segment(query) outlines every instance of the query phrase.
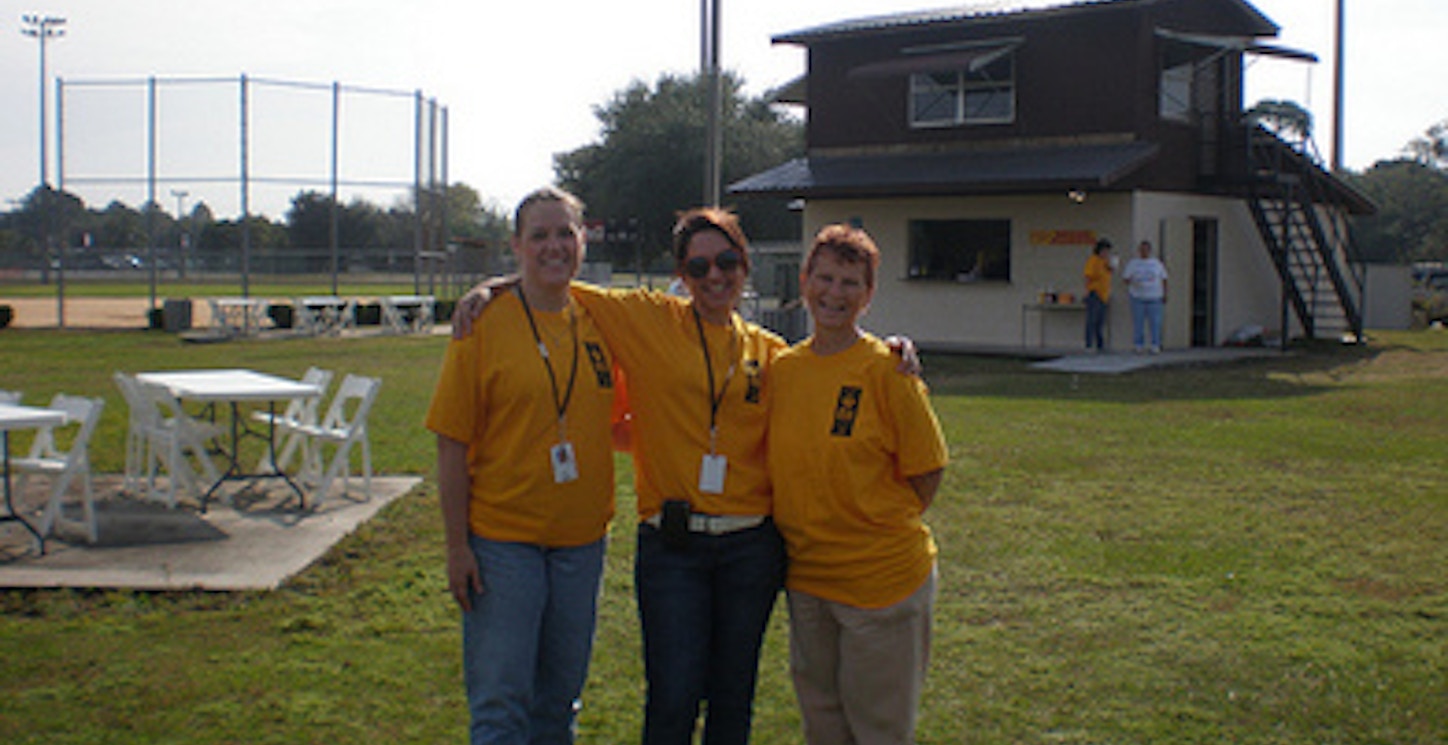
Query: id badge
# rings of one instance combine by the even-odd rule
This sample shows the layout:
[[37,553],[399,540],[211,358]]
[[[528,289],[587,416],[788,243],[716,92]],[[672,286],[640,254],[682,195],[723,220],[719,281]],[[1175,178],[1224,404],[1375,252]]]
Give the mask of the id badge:
[[723,494],[725,475],[727,468],[727,457],[722,455],[705,454],[702,460],[699,481],[699,488],[702,493]]
[[550,455],[555,483],[561,484],[576,481],[579,477],[578,467],[574,451],[571,442],[564,441],[550,448]]

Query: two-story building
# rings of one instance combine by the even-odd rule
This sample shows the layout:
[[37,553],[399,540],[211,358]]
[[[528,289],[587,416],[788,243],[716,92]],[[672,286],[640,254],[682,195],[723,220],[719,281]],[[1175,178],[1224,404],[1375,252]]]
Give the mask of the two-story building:
[[[1097,237],[1111,239],[1123,263],[1142,239],[1152,241],[1170,272],[1166,346],[1218,346],[1241,327],[1257,326],[1294,337],[1361,333],[1361,282],[1353,268],[1345,215],[1373,210],[1371,204],[1322,169],[1307,139],[1247,117],[1243,104],[1244,56],[1259,54],[1313,57],[1265,44],[1279,28],[1244,0],[1081,0],[1044,4],[1038,1],[979,3],[958,8],[848,20],[780,35],[773,41],[807,49],[807,73],[779,91],[778,100],[805,106],[807,156],[730,185],[731,195],[787,195],[802,201],[805,236],[830,222],[855,222],[871,232],[883,251],[880,282],[867,324],[880,331],[905,333],[930,348],[1070,347],[1082,344],[1082,267]],[[1109,324],[1118,349],[1131,335],[1124,288],[1117,285]]]

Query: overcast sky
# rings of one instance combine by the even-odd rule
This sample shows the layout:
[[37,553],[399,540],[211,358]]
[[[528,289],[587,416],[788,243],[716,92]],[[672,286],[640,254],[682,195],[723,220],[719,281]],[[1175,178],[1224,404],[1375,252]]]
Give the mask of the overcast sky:
[[[20,33],[25,13],[66,18],[65,34],[47,45],[49,73],[76,82],[66,96],[66,170],[71,188],[97,207],[115,197],[135,206],[146,197],[141,184],[77,184],[82,176],[145,177],[145,87],[78,85],[82,81],[239,77],[357,87],[408,94],[418,90],[448,109],[451,132],[450,180],[465,182],[503,208],[552,177],[552,155],[597,140],[594,108],[634,80],[654,81],[662,73],[692,73],[699,65],[699,3],[688,0],[559,0],[539,2],[485,0],[24,0],[0,0],[0,15],[11,27],[0,40],[0,197],[11,200],[24,196],[39,181],[38,44]],[[1404,144],[1447,116],[1448,3],[1443,0],[1347,0],[1346,166],[1358,170],[1399,154]],[[803,73],[804,55],[798,47],[770,45],[771,36],[838,20],[951,5],[933,0],[720,0],[723,14],[722,64],[743,76],[753,96]],[[1259,58],[1248,70],[1248,104],[1265,97],[1296,100],[1313,110],[1323,157],[1330,147],[1333,0],[1255,0],[1255,6],[1283,29],[1275,43],[1319,54],[1320,65]],[[330,95],[325,90],[270,87],[254,92],[254,174],[308,180],[327,190]],[[236,84],[162,85],[162,171],[236,172],[236,96]],[[362,94],[344,101],[343,179],[410,183],[412,104],[408,96]],[[162,182],[156,197],[169,212],[204,198],[221,216],[237,209],[237,185]],[[298,183],[254,188],[253,210],[278,218]],[[305,152],[288,154],[266,145],[280,138],[304,142]],[[380,188],[366,196],[386,204],[406,193],[404,189]],[[58,177],[52,136],[50,179]]]

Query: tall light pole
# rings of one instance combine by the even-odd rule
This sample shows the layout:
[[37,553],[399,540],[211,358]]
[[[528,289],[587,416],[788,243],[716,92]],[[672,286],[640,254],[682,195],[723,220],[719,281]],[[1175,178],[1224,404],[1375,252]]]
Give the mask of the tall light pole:
[[701,73],[706,79],[706,127],[704,204],[717,207],[721,202],[722,158],[722,90],[720,63],[721,15],[720,0],[701,0]]
[[184,200],[189,194],[188,190],[170,189],[171,196],[175,197],[177,201],[177,206],[176,219],[179,223],[183,219],[184,213]]
[[46,45],[49,38],[63,36],[66,19],[28,14],[21,17],[26,27],[21,29],[22,34],[37,39],[39,46],[39,91],[40,109],[39,113],[40,129],[40,185],[48,187],[47,136],[47,99],[46,94],[47,84]]
[[171,189],[170,193],[177,201],[176,223],[181,227],[179,239],[177,262],[179,278],[184,279],[186,275],[186,266],[189,250],[189,232],[186,228],[190,220],[185,217],[184,200],[189,194],[189,190]]

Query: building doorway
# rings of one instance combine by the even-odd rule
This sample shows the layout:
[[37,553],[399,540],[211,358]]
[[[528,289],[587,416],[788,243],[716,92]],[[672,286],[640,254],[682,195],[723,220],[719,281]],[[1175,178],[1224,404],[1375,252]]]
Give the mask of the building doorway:
[[1218,288],[1218,221],[1214,218],[1193,218],[1192,223],[1192,269],[1191,290],[1192,300],[1191,347],[1215,347]]

